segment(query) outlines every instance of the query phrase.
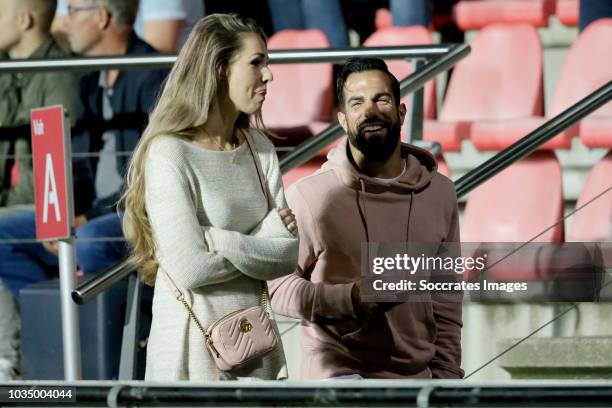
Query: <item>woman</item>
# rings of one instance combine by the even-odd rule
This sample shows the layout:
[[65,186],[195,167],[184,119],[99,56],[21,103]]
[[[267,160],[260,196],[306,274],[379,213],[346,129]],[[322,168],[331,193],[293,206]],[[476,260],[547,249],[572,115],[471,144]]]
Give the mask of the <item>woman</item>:
[[[216,14],[202,19],[194,28],[181,51],[167,81],[128,169],[128,186],[123,198],[125,209],[123,228],[132,249],[131,263],[138,268],[144,281],[155,286],[152,323],[147,352],[146,380],[155,381],[233,379],[248,377],[267,379],[287,378],[282,346],[254,363],[229,373],[219,371],[205,348],[204,338],[164,278],[165,271],[181,291],[204,327],[232,311],[258,305],[265,281],[291,273],[296,269],[298,248],[297,229],[293,215],[286,205],[278,162],[272,143],[257,130],[248,128],[251,115],[259,125],[267,85],[272,79],[263,31],[251,20],[243,20],[237,16]],[[245,138],[247,131],[259,156],[274,209],[269,210],[251,151]]]

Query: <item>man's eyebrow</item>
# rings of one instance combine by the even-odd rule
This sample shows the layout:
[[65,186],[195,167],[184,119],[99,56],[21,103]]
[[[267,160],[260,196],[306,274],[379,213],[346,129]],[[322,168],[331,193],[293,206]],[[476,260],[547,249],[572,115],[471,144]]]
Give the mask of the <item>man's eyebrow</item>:
[[355,96],[351,96],[347,101],[347,103],[353,101],[363,101],[364,99],[365,98],[361,95],[357,95]]
[[392,97],[393,96],[390,92],[386,91],[384,92],[380,92],[376,94],[375,94],[374,98],[377,99],[381,97],[386,96]]
[[266,55],[262,53],[257,52],[257,53],[252,54],[251,57],[255,57],[255,56],[259,57],[266,58]]

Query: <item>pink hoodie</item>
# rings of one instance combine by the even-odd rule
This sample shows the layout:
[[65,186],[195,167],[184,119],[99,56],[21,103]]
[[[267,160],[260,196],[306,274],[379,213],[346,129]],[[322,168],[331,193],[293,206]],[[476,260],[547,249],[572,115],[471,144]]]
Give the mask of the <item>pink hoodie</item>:
[[461,303],[409,302],[397,305],[385,313],[363,320],[356,319],[351,300],[351,290],[354,282],[360,278],[361,242],[459,242],[458,212],[455,190],[451,181],[437,172],[435,159],[426,151],[410,145],[402,144],[402,157],[406,158],[407,168],[401,177],[389,186],[358,172],[348,160],[346,140],[329,153],[328,160],[316,173],[297,182],[286,193],[288,202],[296,216],[301,237],[297,273],[269,282],[272,307],[277,313],[302,319],[302,378],[307,379],[322,379],[337,375],[358,373],[367,378],[461,378]]

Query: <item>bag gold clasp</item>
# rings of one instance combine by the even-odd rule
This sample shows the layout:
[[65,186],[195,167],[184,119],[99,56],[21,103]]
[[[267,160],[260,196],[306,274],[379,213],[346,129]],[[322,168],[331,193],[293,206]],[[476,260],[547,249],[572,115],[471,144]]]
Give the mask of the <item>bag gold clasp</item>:
[[253,326],[252,325],[246,318],[244,318],[240,320],[239,326],[239,330],[243,333],[245,333],[250,332]]

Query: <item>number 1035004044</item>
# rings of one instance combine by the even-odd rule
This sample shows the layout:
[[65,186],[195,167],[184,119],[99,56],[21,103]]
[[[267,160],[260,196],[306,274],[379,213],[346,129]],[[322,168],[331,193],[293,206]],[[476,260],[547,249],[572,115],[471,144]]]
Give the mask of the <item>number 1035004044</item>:
[[8,386],[0,386],[0,403],[12,403],[35,402],[72,402],[76,401],[76,393],[74,387],[48,386]]

